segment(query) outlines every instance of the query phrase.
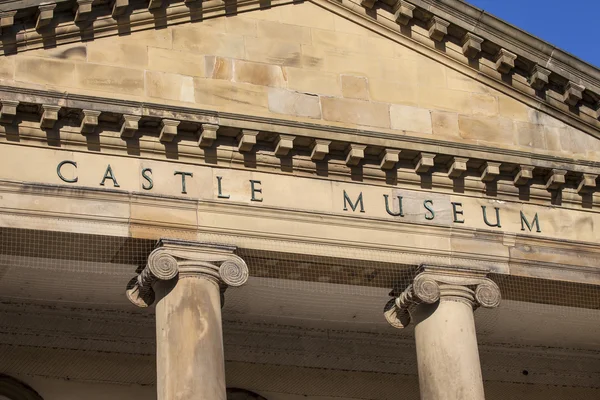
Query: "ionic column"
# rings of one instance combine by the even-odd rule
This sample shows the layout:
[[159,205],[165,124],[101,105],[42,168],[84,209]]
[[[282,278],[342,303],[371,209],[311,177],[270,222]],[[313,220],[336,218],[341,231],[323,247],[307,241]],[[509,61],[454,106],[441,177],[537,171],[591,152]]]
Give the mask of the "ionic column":
[[248,278],[248,269],[244,261],[233,253],[234,247],[164,239],[150,255],[146,266],[139,275],[133,287],[127,291],[128,298],[139,307],[147,307],[156,299],[157,377],[157,400],[226,400],[226,392],[221,313],[221,293],[229,286],[241,286]]
[[394,327],[404,328],[413,320],[415,324],[415,335],[421,400],[484,400],[484,392],[473,313],[474,309],[480,306],[490,308],[498,306],[501,297],[499,288],[493,281],[487,278],[485,272],[428,266],[423,266],[413,282],[396,298],[391,300],[385,307],[385,317]]

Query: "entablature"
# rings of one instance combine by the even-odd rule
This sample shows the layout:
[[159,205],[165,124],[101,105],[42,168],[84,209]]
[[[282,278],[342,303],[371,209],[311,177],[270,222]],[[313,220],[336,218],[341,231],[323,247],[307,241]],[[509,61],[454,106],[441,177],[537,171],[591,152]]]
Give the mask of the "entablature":
[[569,204],[591,208],[597,201],[597,179],[600,174],[600,163],[526,152],[373,131],[189,108],[7,87],[0,87],[0,117],[0,133],[8,142],[27,141],[31,144],[53,147],[63,143],[83,151],[99,152],[101,148],[130,155],[152,154],[159,157],[184,159],[189,162],[213,165],[217,162],[247,168],[261,168],[321,175],[353,180],[358,176],[387,184],[410,183],[425,188],[436,186],[455,191],[466,190],[494,197],[499,194],[527,201],[533,200],[556,205]]

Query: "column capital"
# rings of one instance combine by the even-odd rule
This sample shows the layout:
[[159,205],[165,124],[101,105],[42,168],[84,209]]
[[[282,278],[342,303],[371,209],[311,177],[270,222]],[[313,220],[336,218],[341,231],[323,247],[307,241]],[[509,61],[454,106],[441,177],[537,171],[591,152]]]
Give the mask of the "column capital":
[[236,248],[232,246],[181,240],[161,239],[154,250],[150,254],[145,268],[140,272],[131,288],[127,290],[127,297],[134,304],[140,307],[149,307],[154,301],[154,292],[152,285],[157,281],[166,281],[177,278],[196,277],[200,276],[214,281],[223,289],[231,286],[235,287],[243,285],[247,281],[249,274],[248,268],[243,259],[233,253]]
[[488,271],[424,265],[419,268],[418,273],[411,284],[402,292],[391,292],[394,297],[386,305],[384,309],[384,316],[391,325],[397,328],[405,328],[411,321],[410,311],[416,306],[423,303],[432,304],[441,301],[457,301],[466,303],[475,309],[480,306],[486,308],[493,308],[499,305],[501,298],[500,289],[494,281],[486,277]]

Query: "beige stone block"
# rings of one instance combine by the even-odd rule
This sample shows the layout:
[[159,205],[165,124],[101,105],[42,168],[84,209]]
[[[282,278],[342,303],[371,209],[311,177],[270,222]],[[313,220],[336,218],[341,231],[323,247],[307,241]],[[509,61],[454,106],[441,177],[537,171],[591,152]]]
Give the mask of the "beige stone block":
[[347,98],[351,98],[365,100],[369,100],[369,93],[368,80],[364,77],[345,75],[341,75],[342,90],[343,96]]
[[481,93],[490,93],[491,89],[483,84],[468,76],[453,70],[447,69],[446,72],[447,88],[454,90],[458,90],[470,92]]
[[284,89],[271,88],[268,93],[268,100],[269,110],[275,113],[314,118],[321,118],[321,111],[319,99],[318,95],[312,95]]
[[251,62],[235,60],[233,69],[234,73],[234,80],[237,82],[248,83],[256,85],[275,87],[286,87],[286,79],[280,66],[276,65],[271,65]]
[[532,124],[525,122],[515,122],[517,142],[519,145],[524,146],[531,147],[537,149],[545,149],[544,128],[542,125]]
[[355,75],[360,75],[372,78],[381,78],[381,64],[370,57],[350,57],[345,55],[331,54],[327,54],[324,59],[325,61],[323,66],[326,71],[340,74]]
[[495,116],[498,115],[498,106],[497,97],[485,94],[472,93],[470,101],[471,105],[472,113],[476,115]]
[[563,129],[560,135],[560,143],[562,150],[577,154],[584,154],[589,151],[596,151],[600,150],[598,139],[593,137],[588,134],[569,126],[567,128]]
[[142,44],[128,43],[101,41],[96,42],[92,41],[87,45],[87,61],[91,63],[121,66],[132,68],[145,68],[148,64],[148,52],[147,47]]
[[272,39],[245,37],[245,44],[246,54],[245,58],[251,61],[282,65],[295,66],[301,65],[301,48],[299,43],[295,43]]
[[338,32],[356,35],[365,36],[369,36],[377,38],[381,38],[381,36],[374,32],[358,24],[343,17],[335,15],[333,29]]
[[437,111],[431,111],[432,127],[432,134],[437,135],[459,137],[459,133],[458,114],[449,112]]
[[528,121],[534,124],[538,124],[550,127],[562,128],[566,128],[567,126],[565,123],[543,112],[529,108],[529,117]]
[[36,57],[17,57],[15,67],[15,80],[20,81],[44,84],[72,87],[74,78],[75,64],[72,62],[47,59]]
[[471,93],[455,90],[440,89],[434,90],[420,90],[418,93],[419,105],[426,108],[459,112],[457,113],[471,114]]
[[150,71],[146,71],[145,78],[146,95],[150,97],[189,102],[194,102],[194,82],[192,77],[169,73]]
[[432,123],[430,110],[415,107],[400,105],[390,105],[390,111],[391,125],[392,129],[431,134],[432,132]]
[[76,64],[75,69],[75,82],[77,86],[87,89],[112,92],[122,93],[130,95],[144,95],[144,71],[131,69],[93,64]]
[[234,109],[261,110],[266,111],[268,107],[267,88],[262,86],[218,80],[208,79],[194,78],[195,102],[201,104],[217,106],[224,106],[237,107]]
[[290,7],[280,7],[280,17],[279,21],[281,22],[305,26],[314,28],[327,29],[333,29],[334,25],[334,14],[312,3],[303,3],[299,4],[294,4]]
[[205,56],[205,76],[209,78],[216,79],[229,80],[233,79],[233,61],[230,59],[220,57],[210,56]]
[[218,56],[236,58],[244,58],[244,37],[240,35],[236,35],[229,33],[216,33],[206,29],[199,29],[194,25],[186,25],[179,29],[173,29],[173,49],[193,52],[197,54],[213,55]]
[[285,72],[288,82],[288,88],[291,89],[302,92],[332,96],[341,96],[341,92],[338,75],[333,73],[324,72],[291,67],[286,67]]
[[390,121],[389,108],[388,104],[370,102],[350,99],[342,99],[326,97],[322,97],[321,102],[323,117],[326,120],[361,125],[386,128],[390,128]]
[[562,128],[547,126],[543,126],[544,131],[545,147],[549,150],[554,151],[558,151],[556,152],[562,151],[561,142],[560,137],[567,134],[566,128]]
[[98,42],[113,41],[117,41],[121,43],[131,43],[143,46],[170,49],[173,47],[173,37],[172,32],[173,28],[170,27],[165,29],[155,29],[153,28],[146,30],[134,32],[128,35],[121,35],[117,39],[113,36],[97,40]]
[[206,76],[205,66],[205,56],[189,52],[185,52],[174,50],[150,47],[148,50],[148,57],[149,69],[153,70],[191,76],[197,76],[202,77]]
[[257,37],[274,38],[284,41],[288,41],[296,43],[310,44],[312,43],[311,36],[311,30],[307,27],[270,21],[257,21]]
[[342,55],[363,54],[367,51],[365,45],[363,38],[359,36],[323,29],[312,29],[312,42],[314,46],[323,48],[329,53],[340,54]]
[[293,65],[302,67],[302,68],[321,71],[323,69],[325,57],[325,52],[321,49],[311,45],[301,45],[301,54],[300,59]]
[[13,80],[15,75],[15,62],[16,56],[4,56],[0,58],[0,79],[4,79]]
[[514,144],[514,128],[512,120],[504,118],[479,117],[459,115],[459,126],[460,136],[466,139],[497,143],[510,144]]
[[281,22],[281,7],[274,7],[272,8],[265,8],[253,11],[248,13],[238,14],[240,18],[246,18],[256,20],[265,20],[270,21]]
[[87,60],[87,48],[86,43],[76,42],[78,43],[67,44],[61,45],[54,48],[43,48],[27,51],[27,56],[32,56],[48,58],[54,58],[62,60],[85,61]]
[[239,15],[233,15],[225,18],[225,30],[229,33],[246,36],[257,37],[257,21],[253,19],[244,18]]
[[[429,88],[426,90],[431,90],[432,87],[439,88],[447,88],[446,71],[449,69],[443,65],[431,60],[422,57],[422,59],[414,61],[412,60],[404,60],[405,69],[411,68],[416,70],[417,74],[417,81],[419,86]],[[403,79],[403,76],[398,76],[397,78]]]
[[383,79],[369,79],[370,99],[380,102],[394,103],[417,106],[419,102],[418,94],[419,90],[417,86],[403,84]]
[[501,94],[498,98],[498,111],[500,116],[512,119],[517,121],[528,122],[534,122],[530,120],[530,112],[531,108],[520,102],[510,97]]

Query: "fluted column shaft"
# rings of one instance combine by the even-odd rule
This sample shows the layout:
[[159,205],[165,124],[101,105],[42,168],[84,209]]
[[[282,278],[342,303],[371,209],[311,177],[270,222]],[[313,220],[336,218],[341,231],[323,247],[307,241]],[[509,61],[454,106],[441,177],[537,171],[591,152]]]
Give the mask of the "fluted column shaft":
[[226,400],[226,388],[221,315],[221,293],[227,286],[239,286],[246,282],[248,275],[248,268],[242,259],[234,255],[232,247],[163,239],[158,247],[150,255],[147,264],[127,293],[130,300],[140,307],[149,306],[156,298],[157,384],[157,400]]
[[485,400],[473,311],[478,306],[490,308],[498,306],[500,299],[500,291],[497,285],[485,276],[485,271],[472,271],[456,268],[423,266],[411,285],[389,302],[385,308],[385,317],[395,327],[404,329],[411,321],[415,323],[415,336],[421,400]]

